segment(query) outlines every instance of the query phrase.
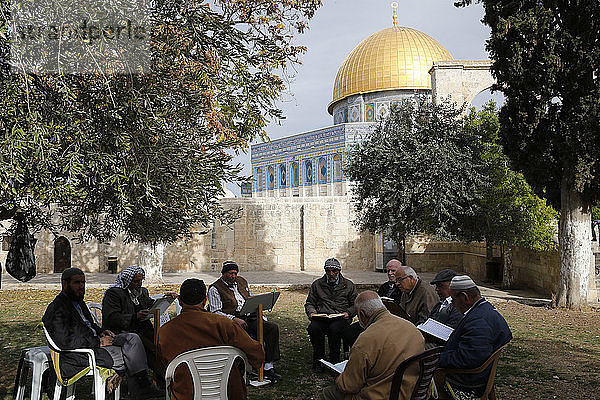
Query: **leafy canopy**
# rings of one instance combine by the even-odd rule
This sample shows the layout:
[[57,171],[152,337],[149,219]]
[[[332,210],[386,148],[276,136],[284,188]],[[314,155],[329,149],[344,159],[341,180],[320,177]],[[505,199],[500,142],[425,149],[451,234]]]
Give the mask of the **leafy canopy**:
[[360,143],[351,151],[346,173],[355,184],[353,194],[358,216],[357,222],[362,230],[387,233],[398,242],[410,234],[421,232],[451,237],[460,218],[475,214],[480,193],[477,189],[484,183],[483,166],[479,160],[480,147],[478,141],[463,130],[463,121],[458,110],[450,103],[433,104],[424,97],[416,97],[393,107],[388,118],[381,122],[373,134]]
[[[215,218],[228,219],[233,215],[221,209],[216,199],[223,191],[223,182],[238,180],[239,167],[230,165],[227,150],[244,151],[249,140],[263,135],[267,122],[283,117],[274,103],[284,86],[281,76],[289,63],[296,63],[304,48],[293,43],[295,35],[304,31],[321,0],[221,0],[209,1],[157,0],[151,12],[150,69],[144,73],[113,73],[109,70],[97,70],[79,74],[18,72],[10,69],[10,40],[4,35],[0,36],[0,162],[0,215],[8,216],[19,207],[36,228],[77,231],[84,237],[110,238],[123,231],[128,239],[148,242],[171,241],[188,234],[193,226],[208,224]],[[0,27],[4,32],[10,20],[10,1],[0,0]]]
[[600,2],[593,0],[556,2],[552,1],[528,0],[518,2],[484,0],[485,16],[483,20],[492,30],[487,46],[494,61],[492,71],[497,80],[497,87],[506,95],[506,102],[500,112],[503,142],[507,154],[517,169],[523,171],[525,177],[539,195],[547,198],[553,206],[559,207],[561,185],[579,195],[587,206],[594,204],[600,199],[600,132],[598,128],[600,121],[600,65],[597,61],[600,57]]
[[472,108],[465,119],[465,129],[471,137],[478,138],[481,142],[481,163],[485,166],[484,173],[487,178],[487,185],[481,188],[480,204],[477,214],[461,223],[457,228],[463,232],[461,236],[473,240],[481,240],[502,245],[527,247],[539,250],[546,250],[556,248],[554,223],[558,217],[558,213],[535,194],[522,175],[509,168],[509,161],[503,151],[499,136],[500,127],[496,105],[492,100],[479,111]]

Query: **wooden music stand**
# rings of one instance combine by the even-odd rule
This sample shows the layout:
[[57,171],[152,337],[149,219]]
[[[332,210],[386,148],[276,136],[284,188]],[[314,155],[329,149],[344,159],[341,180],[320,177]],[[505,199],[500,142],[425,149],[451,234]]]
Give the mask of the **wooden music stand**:
[[[257,314],[257,341],[262,344],[263,342],[263,309],[272,309],[279,296],[280,292],[272,292],[249,297],[240,311],[240,315],[248,315],[252,313],[256,310]],[[272,383],[269,379],[264,379],[263,363],[259,363],[258,380],[256,381],[251,380],[249,385],[257,387]]]

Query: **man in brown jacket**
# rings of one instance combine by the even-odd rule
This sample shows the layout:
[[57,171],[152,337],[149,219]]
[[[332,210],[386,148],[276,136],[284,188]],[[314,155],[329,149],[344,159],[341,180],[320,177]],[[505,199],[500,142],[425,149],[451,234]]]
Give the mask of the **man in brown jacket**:
[[[264,360],[264,352],[260,343],[250,338],[244,330],[236,323],[222,316],[205,311],[204,307],[206,303],[206,287],[203,281],[193,278],[183,282],[180,291],[179,300],[182,307],[182,313],[159,328],[158,349],[159,359],[164,369],[178,355],[189,350],[218,345],[230,345],[238,348],[245,353],[251,365],[258,369],[258,364]],[[176,369],[174,379],[169,388],[170,400],[188,400],[194,398],[193,384],[187,368],[184,363]],[[247,390],[240,370],[235,364],[231,372],[228,384],[228,399],[233,400],[247,399]]]
[[433,308],[438,302],[438,297],[433,287],[420,279],[412,267],[402,266],[396,272],[396,284],[402,292],[399,304],[409,316],[409,320],[414,324],[417,325],[425,321]]
[[[424,338],[414,325],[402,318],[392,315],[384,306],[378,294],[372,291],[364,291],[355,299],[355,306],[360,324],[365,327],[365,331],[360,334],[350,351],[350,356],[344,370],[337,378],[334,385],[325,388],[320,395],[320,400],[388,400],[391,388],[392,378],[397,367],[401,362],[410,357],[424,351]],[[407,369],[404,375],[401,387],[401,399],[408,399],[417,380],[418,372],[418,366]]]

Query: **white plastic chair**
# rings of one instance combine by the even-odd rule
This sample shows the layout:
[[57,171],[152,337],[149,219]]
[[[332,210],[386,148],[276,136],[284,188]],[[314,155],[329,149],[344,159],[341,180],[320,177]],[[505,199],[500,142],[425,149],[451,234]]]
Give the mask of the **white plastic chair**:
[[[66,400],[75,400],[74,390],[75,382],[83,376],[88,375],[93,376],[94,384],[94,396],[95,400],[105,400],[106,394],[104,378],[101,375],[96,363],[95,355],[92,349],[81,348],[83,349],[64,350],[60,349],[53,340],[44,326],[44,332],[49,345],[50,353],[57,378],[54,393],[54,400],[59,400],[60,398],[63,386],[67,386]],[[67,352],[82,353],[88,356],[89,367],[85,368],[78,374],[71,378],[66,379],[61,376],[59,365],[59,358],[61,353],[69,353]],[[114,395],[114,400],[119,400],[120,396],[120,385],[115,388]]]
[[236,359],[242,359],[245,365],[243,378],[246,382],[246,372],[251,369],[246,356],[242,351],[235,347],[229,346],[214,346],[192,350],[183,353],[174,358],[169,364],[165,372],[166,390],[166,395],[169,399],[168,389],[174,378],[175,369],[181,364],[185,362],[191,374],[194,388],[194,400],[207,400],[228,399],[227,389],[230,373]]
[[[170,318],[168,310],[171,307],[169,307],[160,315],[160,319],[159,326],[163,326],[166,323],[170,321]],[[162,297],[164,296],[161,294],[157,294],[150,297],[154,300],[155,300]]]
[[98,303],[95,303],[91,302],[86,304],[91,314],[94,319],[94,321],[97,325],[101,326],[102,309],[102,305]]
[[22,350],[21,357],[17,371],[15,382],[15,400],[23,400],[25,393],[25,387],[30,368],[32,369],[31,400],[37,400],[41,399],[42,383],[43,374],[49,367],[50,351],[48,346],[29,348]]

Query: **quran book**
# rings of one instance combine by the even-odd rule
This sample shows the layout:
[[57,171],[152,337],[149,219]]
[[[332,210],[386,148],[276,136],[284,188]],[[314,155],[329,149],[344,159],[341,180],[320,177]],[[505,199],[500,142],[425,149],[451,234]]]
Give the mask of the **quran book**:
[[337,318],[344,317],[344,314],[342,313],[327,314],[325,313],[316,313],[318,314],[313,314],[312,318],[325,318],[332,319]]
[[318,360],[327,367],[335,372],[339,374],[343,372],[348,361],[349,360],[345,360],[341,362],[334,364],[333,364],[326,360],[322,359]]
[[399,317],[409,320],[411,319],[409,314],[399,305],[392,299],[390,298],[381,297],[382,301],[384,305],[388,310],[390,313]]
[[143,321],[148,320],[154,317],[154,314],[155,310],[160,310],[160,314],[162,315],[168,308],[175,299],[174,297],[168,295],[164,295],[163,297],[156,299],[152,306],[149,310],[149,313]]
[[449,337],[452,333],[454,329],[448,326],[430,318],[428,318],[425,322],[417,326],[418,329],[435,337],[443,340],[447,341]]

